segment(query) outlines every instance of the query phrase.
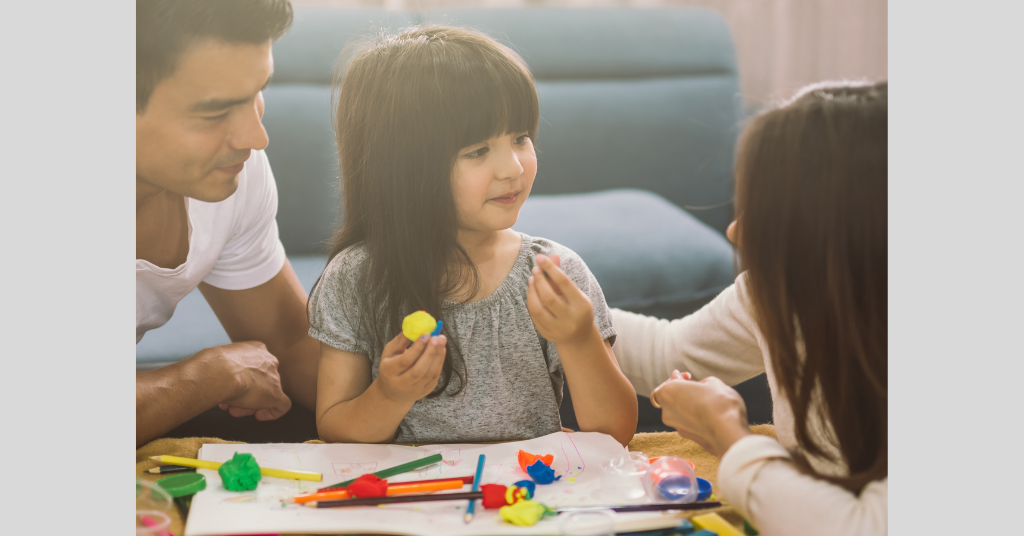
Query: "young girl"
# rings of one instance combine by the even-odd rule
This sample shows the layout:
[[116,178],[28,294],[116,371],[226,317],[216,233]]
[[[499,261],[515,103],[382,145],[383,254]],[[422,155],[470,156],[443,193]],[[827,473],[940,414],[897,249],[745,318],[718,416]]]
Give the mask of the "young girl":
[[[536,176],[537,161],[532,142],[539,118],[538,99],[529,70],[515,53],[482,34],[458,28],[430,27],[383,39],[353,56],[342,75],[335,124],[343,181],[344,221],[333,240],[330,262],[310,295],[310,335],[321,341],[317,407],[318,432],[324,441],[434,443],[521,440],[560,431],[559,409],[564,377],[572,386],[575,411],[581,430],[606,432],[625,445],[635,432],[637,413],[635,392],[615,361],[611,346],[615,334],[601,289],[581,259],[561,244],[511,231]],[[400,332],[403,317],[422,309],[444,322],[442,335],[409,341]]]
[[[700,311],[673,322],[612,310],[619,337],[615,352],[625,372],[638,389],[654,389],[650,399],[663,407],[663,421],[721,458],[717,492],[737,508],[766,536],[789,534],[886,534],[887,522],[887,82],[870,85],[811,86],[788,104],[755,117],[740,139],[736,168],[737,220],[727,230],[746,269],[728,289]],[[743,400],[730,386],[766,371],[774,403],[774,422],[779,441],[749,433]]]

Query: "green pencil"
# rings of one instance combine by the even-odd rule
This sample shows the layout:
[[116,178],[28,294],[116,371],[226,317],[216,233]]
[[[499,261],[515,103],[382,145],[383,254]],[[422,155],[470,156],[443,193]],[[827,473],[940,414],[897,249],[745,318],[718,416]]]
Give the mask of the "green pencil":
[[[439,453],[420,459],[416,460],[390,468],[373,473],[376,476],[383,479],[399,474],[411,471],[443,461],[442,460],[442,455]],[[326,487],[330,488],[347,486],[357,479],[351,479],[346,481]]]

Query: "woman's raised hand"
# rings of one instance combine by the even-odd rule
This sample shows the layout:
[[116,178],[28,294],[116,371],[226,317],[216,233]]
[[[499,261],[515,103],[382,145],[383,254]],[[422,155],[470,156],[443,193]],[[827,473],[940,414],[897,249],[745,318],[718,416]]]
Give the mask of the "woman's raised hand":
[[592,302],[565,274],[559,267],[560,258],[556,254],[549,258],[544,255],[537,255],[536,264],[528,283],[527,304],[531,317],[541,336],[556,344],[568,343],[582,339],[596,331]]
[[691,381],[689,373],[675,371],[671,377],[652,391],[651,400],[662,408],[662,419],[665,424],[675,429],[682,436],[693,440],[715,456],[721,457],[736,441],[750,434],[745,405],[739,393],[716,377],[707,377],[699,382]]
[[446,353],[446,337],[442,335],[431,337],[427,335],[422,336],[409,347],[409,340],[401,332],[384,347],[377,380],[384,395],[395,402],[411,404],[431,393],[437,386]]

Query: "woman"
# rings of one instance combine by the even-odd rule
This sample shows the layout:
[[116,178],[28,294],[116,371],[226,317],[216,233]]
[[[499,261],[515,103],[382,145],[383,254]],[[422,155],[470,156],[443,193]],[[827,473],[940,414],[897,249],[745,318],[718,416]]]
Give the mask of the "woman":
[[[766,536],[782,534],[887,534],[887,82],[871,85],[846,84],[810,86],[784,105],[755,117],[740,138],[736,162],[737,220],[727,229],[744,269],[734,284],[696,314],[670,322],[613,309],[613,322],[619,333],[615,356],[639,393],[652,390],[651,402],[663,408],[663,421],[721,458],[717,490]],[[749,432],[744,402],[730,386],[766,371],[773,399],[778,441]]]

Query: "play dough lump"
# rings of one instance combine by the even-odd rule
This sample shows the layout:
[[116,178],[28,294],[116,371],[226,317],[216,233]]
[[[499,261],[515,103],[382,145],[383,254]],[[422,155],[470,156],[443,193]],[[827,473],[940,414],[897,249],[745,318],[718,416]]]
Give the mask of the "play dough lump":
[[256,489],[257,485],[261,478],[260,469],[252,454],[246,453],[241,454],[236,452],[232,459],[222,464],[218,470],[218,472],[222,479],[224,487],[231,491],[244,491]]
[[421,310],[410,314],[404,318],[402,325],[402,331],[405,337],[412,341],[416,341],[420,336],[431,333],[436,329],[437,321],[430,314],[425,311]]

